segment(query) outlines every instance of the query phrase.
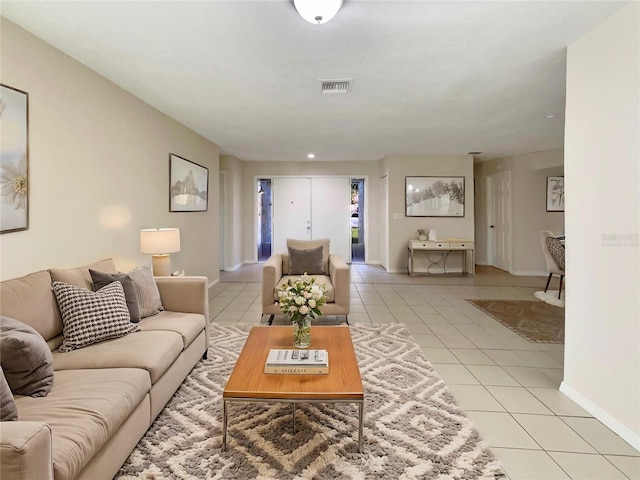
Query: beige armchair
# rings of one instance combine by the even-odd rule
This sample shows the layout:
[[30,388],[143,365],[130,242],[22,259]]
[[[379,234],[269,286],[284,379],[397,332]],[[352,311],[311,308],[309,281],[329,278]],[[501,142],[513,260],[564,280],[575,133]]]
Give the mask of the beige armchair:
[[558,299],[561,298],[562,285],[565,272],[564,248],[558,239],[554,237],[552,232],[548,230],[540,230],[540,238],[547,269],[549,273],[544,292],[547,292],[552,276],[555,274],[559,276],[559,282]]
[[[289,278],[297,278],[306,272],[310,276],[316,278],[316,283],[324,285],[326,302],[321,308],[322,315],[344,315],[347,323],[350,310],[350,268],[340,256],[329,253],[329,240],[287,240],[288,253],[273,254],[264,265],[262,271],[262,315],[269,315],[268,324],[272,323],[275,315],[284,315],[278,303],[278,292]],[[321,258],[317,256],[321,252]]]

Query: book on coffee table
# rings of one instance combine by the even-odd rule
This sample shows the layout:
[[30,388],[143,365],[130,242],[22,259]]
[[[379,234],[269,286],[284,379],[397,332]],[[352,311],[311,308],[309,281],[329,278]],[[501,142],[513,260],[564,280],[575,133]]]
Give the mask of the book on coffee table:
[[291,374],[329,374],[328,353],[326,350],[308,350],[286,349],[270,349],[264,369],[264,373]]

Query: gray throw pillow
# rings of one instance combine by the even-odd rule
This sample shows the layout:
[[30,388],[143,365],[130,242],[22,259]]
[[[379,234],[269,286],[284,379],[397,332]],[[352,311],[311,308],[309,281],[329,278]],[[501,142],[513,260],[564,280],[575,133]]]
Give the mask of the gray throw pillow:
[[139,330],[139,326],[130,322],[130,318],[122,285],[118,282],[113,282],[96,292],[61,282],[53,282],[53,288],[63,320],[63,343],[58,349],[62,352],[67,352],[106,340],[120,337]]
[[11,391],[3,372],[2,368],[0,366],[0,422],[18,420],[17,410],[15,402]]
[[127,274],[131,278],[136,294],[141,318],[145,318],[156,314],[163,310],[160,294],[156,283],[154,279],[150,265],[146,265],[135,268]]
[[300,275],[306,273],[310,275],[324,275],[325,273],[323,263],[323,247],[321,246],[309,249],[297,249],[290,247],[288,248],[290,265],[289,270],[289,275]]
[[140,314],[136,292],[131,279],[128,275],[123,273],[111,274],[89,269],[93,284],[93,291],[97,291],[116,280],[121,283],[123,288],[130,317],[130,321],[137,324],[140,320]]
[[53,357],[50,349],[43,337],[32,327],[17,320],[0,315],[0,362],[7,382],[13,394],[26,395],[35,397],[46,396],[51,389],[53,382]]

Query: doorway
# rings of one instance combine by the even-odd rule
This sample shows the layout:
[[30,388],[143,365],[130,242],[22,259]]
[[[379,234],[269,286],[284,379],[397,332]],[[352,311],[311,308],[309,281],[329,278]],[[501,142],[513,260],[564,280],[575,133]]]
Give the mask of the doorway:
[[511,272],[511,207],[510,172],[507,171],[487,176],[487,217],[488,221],[487,244],[488,250],[487,252],[488,264],[500,269]]
[[265,261],[272,255],[272,190],[271,179],[259,179],[257,189],[258,197],[258,218],[259,222],[258,231],[258,261]]
[[364,240],[365,236],[364,227],[364,210],[365,206],[364,179],[351,178],[351,214],[350,218],[351,234],[351,263],[365,263],[365,245]]

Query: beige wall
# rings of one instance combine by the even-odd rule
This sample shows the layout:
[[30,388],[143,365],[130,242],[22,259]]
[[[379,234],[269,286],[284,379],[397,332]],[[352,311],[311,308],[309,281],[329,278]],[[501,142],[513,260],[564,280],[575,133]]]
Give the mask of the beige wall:
[[640,451],[640,304],[638,298],[640,287],[640,46],[640,3],[632,2],[568,47],[567,60],[567,95],[565,141],[565,177],[568,190],[566,224],[567,243],[566,328],[564,379],[560,389]]
[[487,177],[495,173],[509,171],[511,178],[512,239],[511,243],[512,259],[512,273],[518,275],[546,275],[546,267],[539,238],[539,231],[545,229],[559,235],[564,233],[564,212],[546,212],[546,176],[564,176],[563,148],[511,156],[482,162],[475,163],[476,195],[476,243],[477,251],[476,260],[478,264],[487,264],[487,239],[489,228],[487,221],[487,206],[486,197]]
[[[438,238],[454,237],[474,240],[474,202],[473,157],[469,155],[406,155],[404,156],[388,156],[380,163],[379,176],[388,175],[389,209],[389,228],[388,257],[390,272],[407,272],[407,243],[409,239],[416,239],[419,228],[436,230]],[[405,217],[405,176],[465,176],[465,214],[464,218],[440,217]],[[460,269],[462,264],[459,258],[453,257],[447,263],[447,268]],[[416,268],[423,268],[418,259]]]
[[[139,253],[139,229],[149,227],[168,226],[181,228],[182,251],[172,255],[173,269],[185,269],[188,274],[207,275],[211,282],[218,280],[218,147],[12,23],[3,18],[1,26],[2,83],[29,92],[29,194],[30,226],[29,230],[0,235],[0,275],[2,279],[13,278],[42,268],[76,266],[112,256],[119,269],[126,271],[137,265],[150,262],[150,257]],[[209,207],[206,213],[168,213],[168,153],[174,153],[209,168]]]
[[257,189],[256,178],[271,178],[281,176],[330,176],[334,175],[347,176],[354,178],[366,178],[365,185],[366,208],[365,213],[365,234],[366,238],[365,249],[367,263],[379,263],[379,243],[378,208],[378,163],[366,161],[358,162],[327,162],[317,161],[295,162],[256,162],[244,161],[243,166],[243,185],[242,190],[244,246],[244,262],[249,263],[255,262],[257,257],[257,243],[255,223],[256,219],[255,214],[256,207],[255,198]]

